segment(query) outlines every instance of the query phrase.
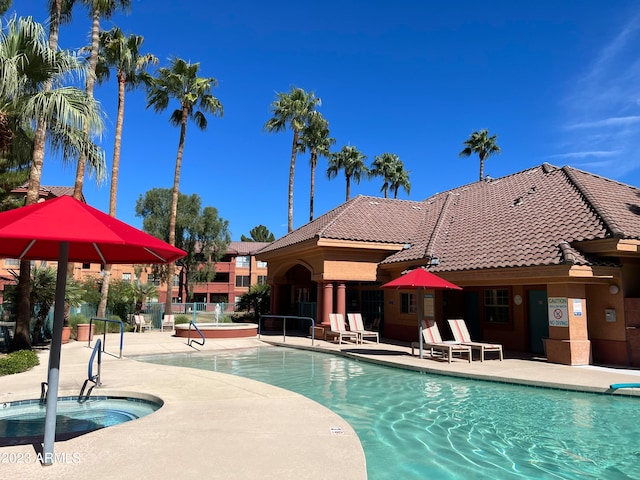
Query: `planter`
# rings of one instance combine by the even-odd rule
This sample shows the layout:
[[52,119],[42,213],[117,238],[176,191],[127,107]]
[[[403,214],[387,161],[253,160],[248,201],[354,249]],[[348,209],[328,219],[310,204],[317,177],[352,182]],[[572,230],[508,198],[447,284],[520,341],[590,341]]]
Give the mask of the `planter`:
[[70,338],[71,332],[71,327],[69,326],[64,326],[62,329],[62,342],[63,344],[68,343]]
[[77,324],[77,335],[76,337],[77,341],[86,341],[93,340],[94,329],[95,325],[91,323],[91,332],[89,332],[89,324]]

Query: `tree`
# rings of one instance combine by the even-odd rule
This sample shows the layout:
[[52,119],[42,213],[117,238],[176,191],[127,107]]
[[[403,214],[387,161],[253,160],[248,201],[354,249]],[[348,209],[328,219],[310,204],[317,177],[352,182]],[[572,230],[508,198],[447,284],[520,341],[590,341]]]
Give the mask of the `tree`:
[[321,103],[320,98],[317,98],[313,92],[308,93],[300,88],[292,87],[289,93],[281,92],[276,94],[276,100],[271,104],[270,109],[273,117],[267,121],[264,126],[264,130],[270,133],[284,131],[288,126],[293,132],[293,138],[291,152],[289,171],[288,200],[288,232],[293,231],[293,203],[294,181],[295,164],[297,151],[299,147],[299,136],[302,131],[307,125],[310,116]]
[[330,147],[335,143],[335,139],[329,137],[329,125],[327,120],[323,118],[319,112],[312,112],[309,117],[309,121],[301,133],[299,144],[299,150],[304,154],[308,149],[310,153],[310,165],[311,169],[310,182],[310,221],[313,220],[314,214],[315,171],[317,164],[318,157],[322,156],[326,158],[330,157]]
[[[214,263],[224,255],[231,240],[227,221],[219,217],[216,208],[208,206],[202,209],[200,197],[196,194],[189,196],[180,193],[178,200],[175,233],[176,231],[175,246],[186,251],[187,255],[180,260],[181,272],[180,285],[185,289],[187,301],[194,301],[188,285],[194,283],[211,281],[215,275]],[[136,204],[136,215],[143,218],[143,230],[159,238],[166,240],[170,229],[170,212],[173,195],[171,189],[154,188],[139,198]],[[170,289],[172,283],[173,273],[167,271],[166,276],[168,283],[168,297],[172,296]]]
[[480,164],[480,170],[479,179],[481,182],[484,178],[484,163],[492,154],[501,154],[501,148],[496,144],[497,135],[489,136],[487,128],[480,131],[474,131],[467,140],[464,141],[465,148],[459,153],[459,157],[468,157],[472,154],[476,154],[479,156]]
[[404,169],[404,164],[400,161],[395,165],[395,169],[391,173],[389,187],[393,192],[394,196],[392,198],[397,199],[398,192],[399,188],[403,188],[409,195],[410,191],[410,187],[409,172]]
[[[151,54],[142,55],[140,51],[143,41],[143,37],[131,34],[127,38],[118,27],[100,33],[99,52],[96,68],[97,81],[101,83],[109,79],[111,67],[115,69],[118,83],[118,103],[111,177],[109,213],[112,217],[116,217],[116,206],[119,170],[126,90],[133,90],[149,79],[145,71],[148,65],[159,63],[157,57]],[[97,316],[103,318],[105,314],[111,275],[111,264],[104,265],[101,298],[97,311]]]
[[344,171],[346,182],[346,200],[350,200],[350,187],[352,178],[358,184],[363,175],[368,175],[369,171],[364,161],[367,157],[362,154],[355,146],[343,146],[340,152],[332,153],[329,159],[329,166],[327,170],[327,177],[331,179],[337,176],[340,170]]
[[0,0],[0,15],[4,15],[9,8],[10,8],[12,4],[12,0]]
[[[26,205],[35,204],[39,197],[40,181],[44,159],[45,142],[66,161],[84,153],[98,178],[102,178],[104,171],[104,151],[91,141],[91,135],[100,133],[103,127],[101,112],[97,103],[84,92],[76,88],[64,86],[63,80],[75,74],[82,74],[84,67],[76,56],[66,51],[59,51],[47,42],[44,28],[30,18],[13,18],[6,23],[0,37],[0,117],[11,120],[1,123],[6,129],[14,125],[15,130],[10,132],[13,139],[18,138],[17,132],[28,132],[35,123],[36,129],[33,139],[32,156],[26,200]],[[30,349],[29,322],[30,261],[21,261],[18,285],[18,315],[15,334],[11,349]],[[7,140],[6,131],[0,137]]]
[[370,177],[383,177],[383,185],[380,191],[384,193],[384,198],[388,198],[388,191],[393,178],[396,172],[397,166],[402,163],[398,156],[396,154],[388,153],[384,153],[375,157],[370,170]]
[[250,237],[246,237],[245,235],[241,235],[241,241],[246,242],[271,242],[275,241],[275,237],[273,233],[269,231],[266,227],[262,225],[258,225],[249,231]]
[[[176,247],[176,223],[178,203],[180,174],[188,119],[192,120],[200,130],[206,130],[207,124],[205,113],[222,116],[223,110],[221,102],[210,92],[217,84],[217,80],[212,77],[198,77],[199,63],[190,63],[178,58],[173,58],[170,68],[159,68],[158,77],[153,79],[149,84],[147,92],[147,108],[153,107],[156,112],[163,112],[168,106],[170,99],[177,99],[181,108],[174,110],[170,117],[170,123],[175,126],[180,126],[180,134],[175,166],[168,234],[168,243]],[[165,305],[165,314],[171,314],[171,292],[169,283]],[[175,269],[175,264],[168,264],[168,278],[172,280]]]
[[250,287],[249,291],[241,296],[236,308],[240,311],[244,311],[249,312],[253,311],[255,320],[258,321],[260,315],[268,313],[270,306],[270,286],[267,284],[257,284]]
[[[131,4],[131,0],[78,0],[89,9],[92,20],[91,37],[91,45],[89,55],[85,89],[88,96],[93,98],[96,76],[96,71],[100,46],[100,22],[102,18],[108,19],[119,10],[129,11]],[[85,155],[81,154],[78,158],[74,188],[73,197],[79,200],[82,198],[82,194],[87,160]],[[67,7],[70,16],[71,7],[75,2],[75,0],[64,0],[68,3]]]

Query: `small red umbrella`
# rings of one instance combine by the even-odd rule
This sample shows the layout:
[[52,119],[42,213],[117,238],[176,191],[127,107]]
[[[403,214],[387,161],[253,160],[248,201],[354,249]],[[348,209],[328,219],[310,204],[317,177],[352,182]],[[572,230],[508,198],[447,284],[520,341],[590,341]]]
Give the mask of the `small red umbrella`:
[[48,381],[49,390],[47,395],[43,452],[45,464],[52,462],[55,431],[65,293],[66,285],[66,273],[68,261],[92,263],[129,264],[169,263],[185,256],[185,252],[137,229],[69,196],[62,196],[54,199],[0,213],[0,258],[9,258],[31,260],[58,261],[53,332],[49,358]]
[[418,300],[417,305],[418,315],[419,337],[418,341],[420,358],[423,356],[422,328],[422,293],[423,289],[438,289],[443,290],[447,289],[454,290],[462,290],[462,288],[436,275],[435,275],[420,267],[408,272],[393,280],[383,285],[382,288],[393,288],[412,289],[417,288],[417,292]]

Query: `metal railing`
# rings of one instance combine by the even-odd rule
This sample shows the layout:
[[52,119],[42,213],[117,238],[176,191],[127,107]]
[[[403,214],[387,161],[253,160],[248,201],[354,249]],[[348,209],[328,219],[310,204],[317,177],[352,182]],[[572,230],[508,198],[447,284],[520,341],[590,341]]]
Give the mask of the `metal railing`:
[[283,343],[286,343],[286,320],[298,320],[309,321],[311,325],[311,345],[314,346],[315,334],[315,320],[311,317],[297,316],[275,315],[261,315],[258,321],[258,338],[261,338],[261,334],[262,320],[270,318],[273,319],[283,319]]
[[106,343],[107,323],[112,323],[119,324],[120,328],[120,338],[119,353],[118,358],[122,358],[124,331],[125,327],[123,322],[119,320],[106,319],[102,318],[92,317],[89,323],[89,330],[88,347],[91,347],[91,343],[92,337],[91,333],[92,331],[92,324],[94,321],[104,322],[103,329],[102,351],[110,355],[114,356],[116,355],[106,352]]
[[[94,387],[101,385],[100,377],[101,373],[101,364],[102,360],[101,353],[102,353],[101,346],[101,340],[97,339],[88,364],[88,371],[87,378],[84,382],[78,398],[78,403],[84,403],[89,397]],[[97,374],[93,375],[93,365],[96,355],[97,353]],[[94,383],[87,392],[85,397],[84,392],[86,387],[89,382]]]
[[[204,346],[205,342],[205,337],[203,333],[202,332],[193,321],[190,321],[189,323],[188,338],[187,345],[191,347],[191,343],[195,343],[199,345]],[[202,340],[201,342],[197,340],[193,339],[191,339],[191,327],[193,326],[195,330],[200,336]]]

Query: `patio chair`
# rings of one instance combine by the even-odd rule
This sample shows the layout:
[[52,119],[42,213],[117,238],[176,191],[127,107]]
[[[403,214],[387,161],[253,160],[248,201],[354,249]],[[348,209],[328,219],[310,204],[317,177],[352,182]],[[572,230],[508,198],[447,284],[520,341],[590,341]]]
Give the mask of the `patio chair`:
[[[470,364],[472,360],[472,351],[470,346],[464,345],[454,341],[443,341],[440,334],[437,324],[434,320],[424,321],[423,319],[422,324],[423,348],[430,351],[431,357],[435,357],[434,353],[439,351],[443,358],[447,358],[450,364],[452,360],[453,354],[467,355]],[[414,349],[420,346],[418,342],[412,342],[411,346],[412,352],[414,356]]]
[[355,332],[360,336],[359,340],[361,344],[365,338],[374,338],[377,344],[379,341],[379,333],[376,331],[365,330],[364,324],[361,313],[349,313],[347,315],[350,331]]
[[147,322],[142,314],[138,315],[134,315],[134,332],[137,330],[140,334],[145,328],[148,329],[152,328],[151,322]]
[[337,313],[332,313],[329,315],[330,319],[330,325],[331,329],[326,332],[325,336],[333,336],[338,338],[338,343],[342,343],[342,338],[351,338],[358,344],[360,337],[358,333],[349,331],[346,328],[344,321],[344,315]]
[[175,316],[172,314],[168,315],[164,315],[162,319],[161,326],[161,332],[163,332],[165,327],[166,327],[172,330],[174,329],[175,321]]
[[480,359],[483,363],[485,355],[485,352],[498,352],[500,361],[503,361],[503,352],[502,345],[498,344],[479,342],[472,341],[472,340],[464,319],[449,319],[448,322],[455,340],[461,344],[470,346],[474,350],[478,350],[480,354]]

